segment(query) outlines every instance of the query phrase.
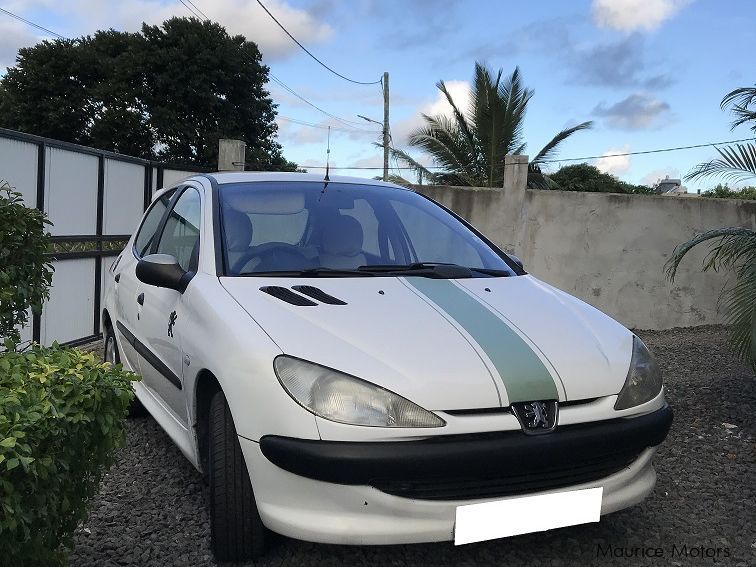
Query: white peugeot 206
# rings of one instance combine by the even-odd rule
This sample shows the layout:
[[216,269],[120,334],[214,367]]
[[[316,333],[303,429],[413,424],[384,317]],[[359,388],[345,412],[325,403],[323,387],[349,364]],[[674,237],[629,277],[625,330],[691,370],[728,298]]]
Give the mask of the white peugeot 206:
[[209,482],[213,549],[219,560],[242,560],[262,554],[268,530],[303,540],[344,544],[392,544],[454,540],[457,544],[600,520],[600,516],[638,503],[652,491],[656,477],[651,457],[668,432],[673,415],[665,401],[660,373],[649,350],[637,336],[601,312],[527,274],[517,258],[504,253],[460,217],[421,194],[399,186],[358,178],[323,178],[305,174],[223,173],[195,176],[157,194],[128,245],[112,265],[102,318],[107,360],[142,374],[135,388],[137,398]]

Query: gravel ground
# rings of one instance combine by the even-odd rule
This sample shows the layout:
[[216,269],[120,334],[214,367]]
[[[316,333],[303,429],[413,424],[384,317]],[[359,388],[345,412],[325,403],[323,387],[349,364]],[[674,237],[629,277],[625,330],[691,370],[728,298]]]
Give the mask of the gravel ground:
[[[669,401],[676,413],[672,431],[655,459],[659,479],[654,494],[639,506],[601,518],[602,522],[455,548],[451,543],[373,547],[359,547],[312,544],[279,537],[261,565],[350,565],[499,565],[562,566],[615,565],[623,567],[650,565],[699,565],[756,566],[756,444],[754,440],[756,384],[753,374],[728,352],[722,327],[701,327],[660,332],[640,332],[663,368]],[[207,496],[201,479],[151,417],[129,420],[127,445],[104,481],[87,522],[77,532],[71,566],[140,565],[172,566],[215,565],[209,546],[209,523],[206,511]],[[598,545],[616,548],[661,548],[662,558],[597,557]],[[719,547],[718,559],[701,557],[701,546],[711,554]],[[679,555],[683,547],[689,555]]]

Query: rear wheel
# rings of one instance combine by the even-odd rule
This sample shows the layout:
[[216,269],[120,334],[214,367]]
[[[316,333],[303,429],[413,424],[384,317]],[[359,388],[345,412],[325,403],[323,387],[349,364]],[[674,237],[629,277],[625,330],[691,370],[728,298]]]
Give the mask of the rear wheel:
[[[121,362],[114,332],[111,326],[106,327],[104,347],[104,362],[114,365],[118,364]],[[147,415],[147,411],[135,395],[134,395],[128,409],[127,415],[130,417],[135,417]]]
[[211,532],[211,543],[216,558],[221,561],[244,561],[260,557],[264,553],[267,534],[258,512],[249,475],[229,408],[223,393],[219,391],[212,398],[209,417],[208,469],[209,473]]

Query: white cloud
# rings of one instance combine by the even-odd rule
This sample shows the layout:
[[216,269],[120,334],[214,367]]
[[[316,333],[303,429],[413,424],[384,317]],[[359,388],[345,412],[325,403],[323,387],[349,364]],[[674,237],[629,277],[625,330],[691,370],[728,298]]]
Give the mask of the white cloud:
[[14,65],[17,53],[19,48],[33,45],[41,39],[21,23],[10,19],[4,19],[0,21],[0,75],[4,73],[7,67]]
[[638,30],[652,31],[679,12],[691,0],[593,0],[592,9],[593,21],[600,27],[615,29],[628,32]]
[[[69,2],[60,2],[56,0],[28,0],[16,11],[21,14],[33,8],[44,8],[51,14],[65,17],[67,21],[66,29],[52,29],[66,35],[86,35],[100,29],[112,28],[125,31],[139,31],[144,20],[149,24],[158,24],[173,16],[186,17],[192,15],[180,2],[172,0],[166,3],[159,0],[122,0],[118,2],[104,2],[100,0],[73,0]],[[241,34],[258,45],[266,60],[282,59],[300,50],[272,20],[254,0],[213,0],[195,3],[208,17],[226,27],[230,34]],[[318,21],[304,9],[295,8],[284,0],[268,0],[265,5],[275,17],[300,41],[307,46],[325,41],[331,37],[333,30],[329,25]]]
[[619,148],[611,148],[604,152],[600,158],[594,160],[593,165],[603,172],[618,176],[628,171],[631,165],[631,161],[630,156],[617,156],[616,154],[626,153],[630,151],[629,144]]

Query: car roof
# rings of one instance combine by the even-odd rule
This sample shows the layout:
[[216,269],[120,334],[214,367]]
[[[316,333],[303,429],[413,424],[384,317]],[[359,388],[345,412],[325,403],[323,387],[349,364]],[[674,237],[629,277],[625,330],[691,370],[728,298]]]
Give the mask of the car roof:
[[[220,185],[232,183],[253,182],[268,182],[272,181],[283,182],[313,182],[324,183],[324,174],[318,173],[276,172],[215,172],[206,174],[199,175],[199,177],[204,177],[211,178]],[[367,178],[335,175],[329,175],[329,183],[343,183],[379,186],[393,189],[408,190],[408,188],[395,184]]]

